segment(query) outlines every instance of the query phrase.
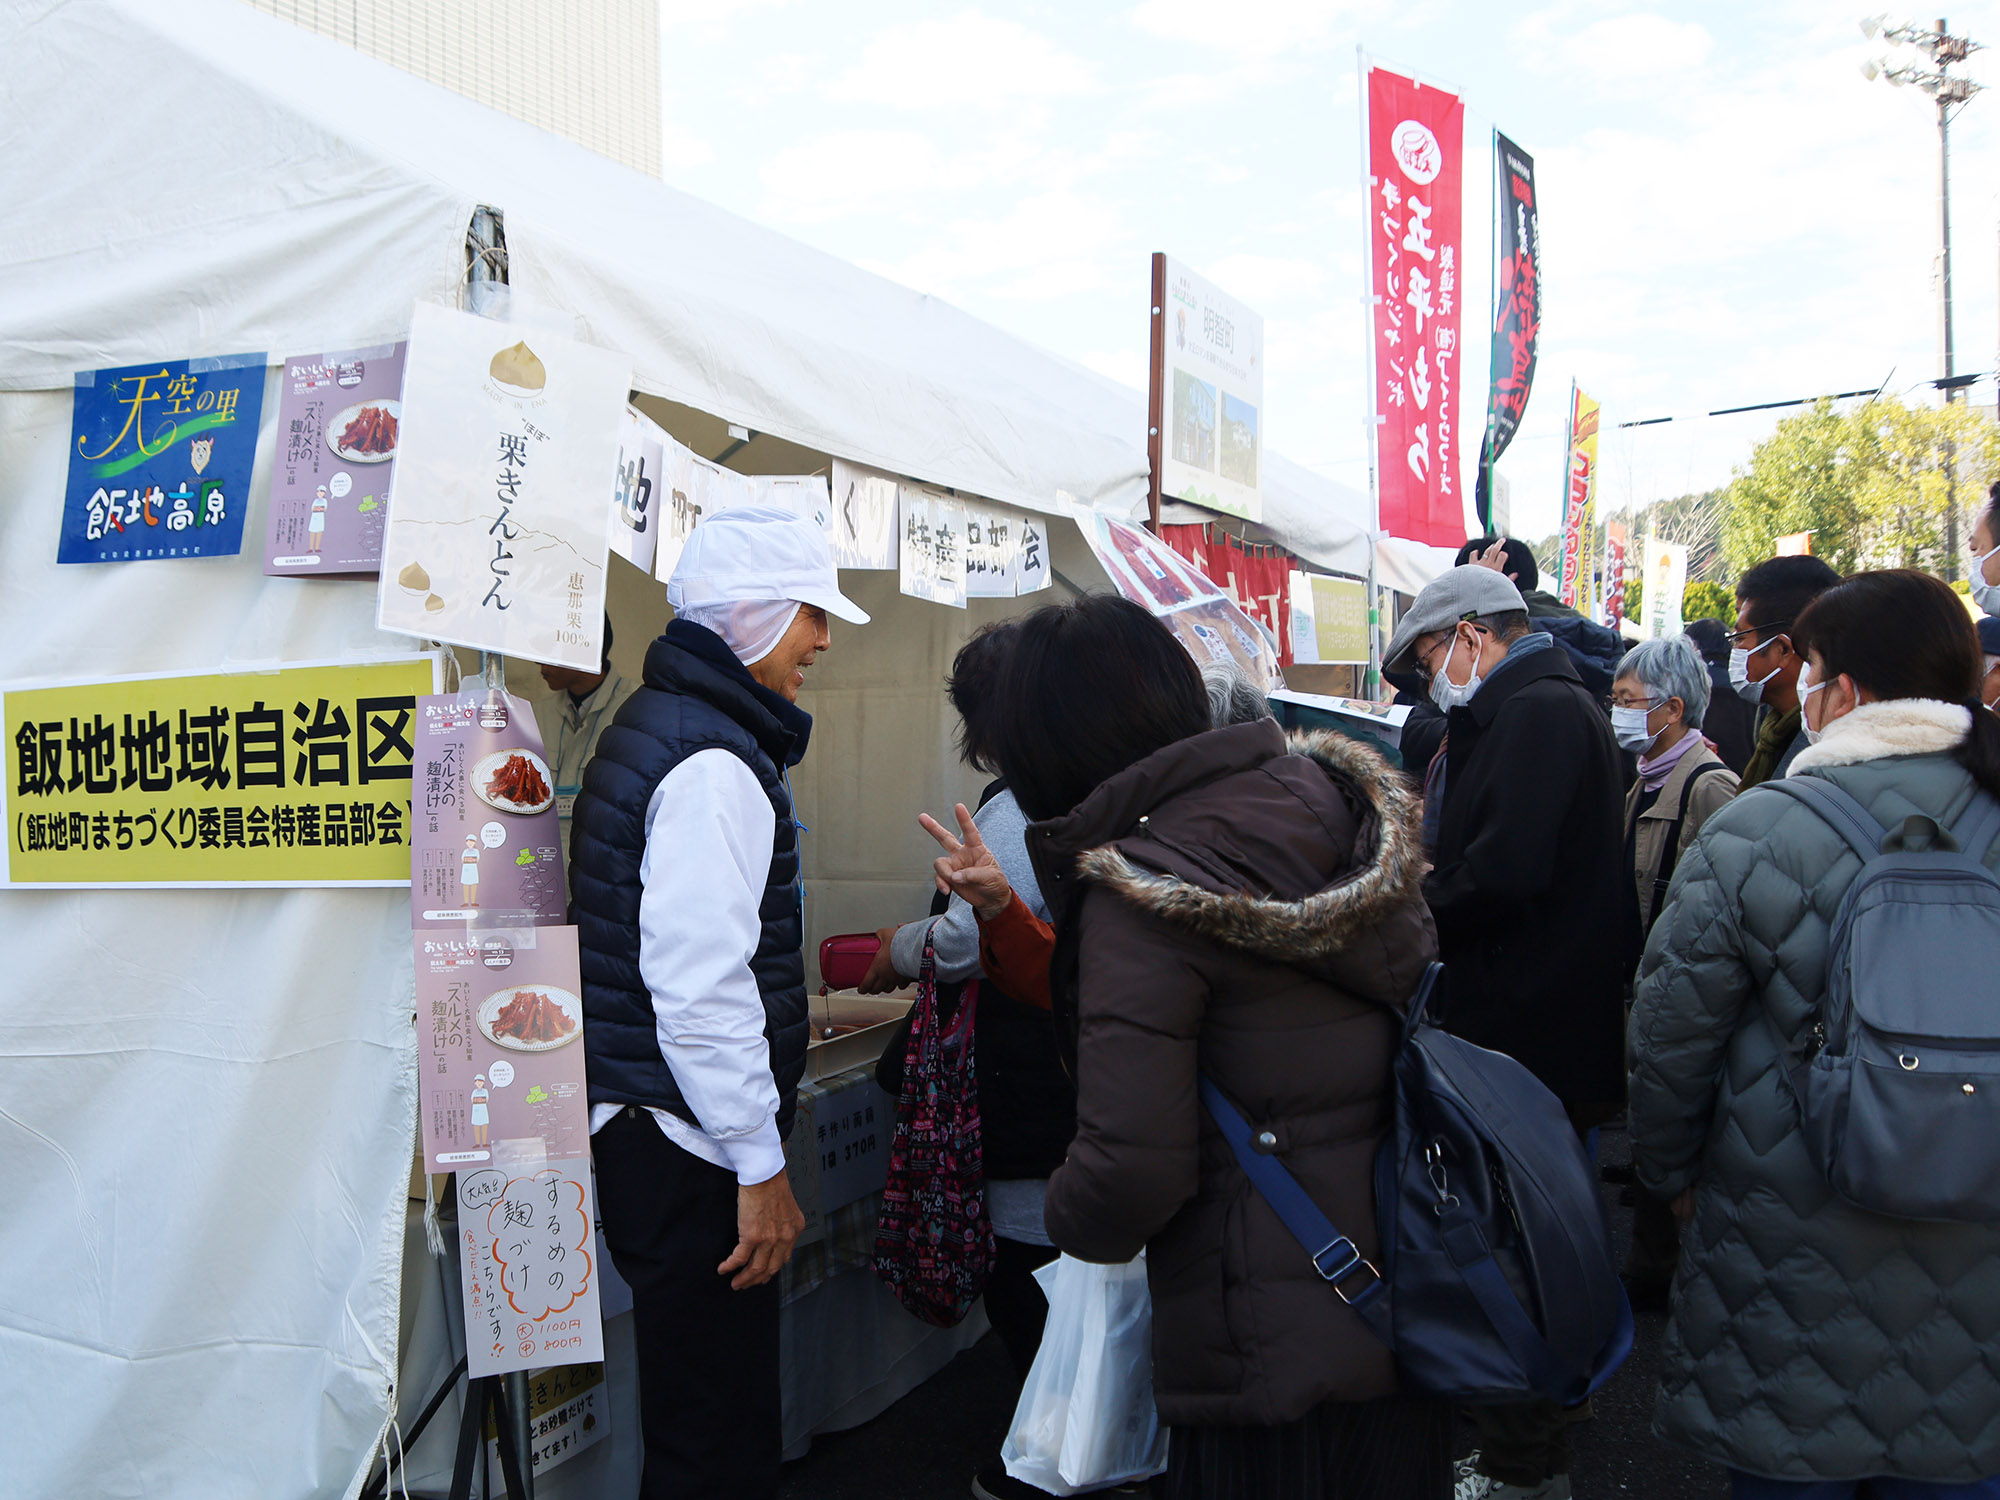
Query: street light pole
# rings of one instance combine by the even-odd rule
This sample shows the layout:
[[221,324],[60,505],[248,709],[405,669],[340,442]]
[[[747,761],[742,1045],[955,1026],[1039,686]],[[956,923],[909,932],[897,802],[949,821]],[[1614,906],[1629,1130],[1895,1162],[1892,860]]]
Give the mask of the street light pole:
[[[1955,381],[1950,196],[1950,125],[1953,115],[1983,86],[1967,78],[1950,74],[1951,63],[1962,63],[1983,44],[1950,34],[1946,19],[1939,17],[1933,30],[1910,25],[1884,26],[1885,17],[1877,16],[1861,21],[1863,35],[1872,39],[1879,33],[1886,42],[1913,45],[1931,58],[1935,72],[1914,64],[1901,66],[1870,60],[1861,68],[1866,78],[1884,77],[1892,86],[1915,84],[1936,100],[1939,138],[1939,234],[1938,289],[1940,384],[1948,407],[1959,399],[1961,389]],[[1945,578],[1956,581],[1959,563],[1955,441],[1946,438]]]

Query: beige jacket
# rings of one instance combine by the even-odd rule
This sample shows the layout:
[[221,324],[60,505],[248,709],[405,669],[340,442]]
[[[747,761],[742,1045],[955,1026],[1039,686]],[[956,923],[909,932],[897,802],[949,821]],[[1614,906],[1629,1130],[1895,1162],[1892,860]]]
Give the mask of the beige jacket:
[[[1638,818],[1633,863],[1642,927],[1650,927],[1654,909],[1655,883],[1659,877],[1670,835],[1680,815],[1681,799],[1689,779],[1702,764],[1721,768],[1702,774],[1688,798],[1685,827],[1681,830],[1676,859],[1686,856],[1707,818],[1737,795],[1739,779],[1705,743],[1687,752],[1675,767],[1650,808]],[[1642,782],[1635,781],[1626,796],[1624,825],[1630,831],[1642,794]]]

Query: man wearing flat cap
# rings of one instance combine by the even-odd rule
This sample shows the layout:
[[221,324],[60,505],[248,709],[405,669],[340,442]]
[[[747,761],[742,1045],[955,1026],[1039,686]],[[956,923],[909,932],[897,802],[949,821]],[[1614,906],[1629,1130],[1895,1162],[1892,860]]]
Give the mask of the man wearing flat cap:
[[[1444,740],[1425,776],[1425,827],[1434,867],[1423,883],[1447,973],[1445,1025],[1465,1039],[1516,1058],[1563,1101],[1581,1132],[1612,1116],[1624,1094],[1623,999],[1639,953],[1640,933],[1634,888],[1622,851],[1622,762],[1605,714],[1593,701],[1567,654],[1532,624],[1517,585],[1490,567],[1454,567],[1423,589],[1399,624],[1385,656],[1385,668],[1419,673],[1447,720]],[[1480,1447],[1458,1496],[1492,1500],[1565,1500],[1571,1494],[1565,1414],[1551,1402],[1474,1409]]]
[[572,813],[572,916],[579,930],[593,1151],[606,1244],[634,1295],[646,1500],[767,1500],[776,1493],[780,1447],[779,1274],[804,1223],[786,1178],[783,1140],[790,1129],[807,1046],[800,849],[786,772],[804,756],[812,722],[796,700],[818,656],[830,647],[828,615],[861,625],[869,617],[841,593],[827,542],[817,525],[781,510],[747,506],[707,518],[691,535],[667,589],[677,616],[647,652],[642,682],[602,734]]

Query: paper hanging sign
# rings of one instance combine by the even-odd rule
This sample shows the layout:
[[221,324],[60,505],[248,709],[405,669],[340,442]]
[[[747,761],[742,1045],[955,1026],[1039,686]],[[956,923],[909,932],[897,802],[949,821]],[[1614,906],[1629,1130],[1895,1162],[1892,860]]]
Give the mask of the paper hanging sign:
[[653,565],[653,576],[662,583],[670,578],[687,541],[700,517],[700,506],[695,493],[695,465],[700,462],[692,452],[669,435],[664,440],[659,529]]
[[1052,568],[1049,551],[1049,535],[1046,520],[1042,516],[1023,512],[1014,524],[1018,539],[1014,567],[1017,598],[1046,589],[1052,581]]
[[1169,626],[1195,661],[1234,660],[1266,690],[1282,685],[1276,643],[1269,633],[1181,556],[1142,528],[1095,511],[1075,515],[1089,546],[1121,594],[1143,606]]
[[1368,221],[1374,413],[1380,526],[1391,535],[1431,545],[1456,547],[1464,538],[1464,497],[1459,478],[1464,443],[1460,429],[1460,263],[1463,163],[1463,105],[1457,96],[1372,66],[1366,73],[1369,182]]
[[666,444],[673,441],[655,422],[628,404],[621,424],[610,530],[610,549],[647,573],[652,573],[665,514],[672,500],[665,486]]
[[899,485],[894,477],[835,458],[832,463],[831,484],[833,516],[832,539],[837,568],[887,570],[899,567],[897,520]]
[[[605,1439],[609,1432],[611,1414],[601,1361],[558,1366],[534,1371],[529,1378],[528,1422],[532,1439],[531,1468],[537,1478]],[[490,1415],[486,1423],[487,1473],[500,1473],[502,1462],[497,1431]],[[616,1316],[606,1307],[605,1315]]]
[[1001,508],[981,501],[967,501],[965,507],[966,592],[969,598],[992,597],[1011,598],[1017,594],[1019,539],[1013,516]]
[[401,435],[404,344],[292,356],[280,370],[277,445],[270,482],[264,572],[275,577],[375,573],[379,567]]
[[426,695],[417,706],[415,733],[416,779],[410,847],[411,925],[463,929],[467,923],[496,926],[561,923],[566,917],[567,893],[554,779],[531,705],[510,694],[497,704],[465,694]]
[[62,564],[234,555],[241,551],[244,515],[248,507],[268,356],[256,353],[213,358],[158,361],[76,374],[68,470],[58,560]]
[[603,1355],[592,1181],[588,1156],[545,1158],[530,1143],[498,1142],[494,1166],[461,1169],[458,1175],[459,1228],[469,1374],[475,1378],[569,1361],[598,1361]]
[[631,368],[624,358],[526,324],[497,322],[419,302],[408,347],[398,501],[389,518],[378,599],[379,628],[593,672],[600,662],[608,530],[604,501],[612,487]]
[[783,510],[813,521],[828,536],[830,546],[835,534],[828,481],[826,475],[802,475],[792,476],[746,475],[753,503]]
[[899,589],[903,594],[962,609],[966,601],[965,512],[963,503],[939,491],[907,484],[902,486],[899,501],[901,524]]
[[434,663],[426,656],[365,665],[304,665],[275,672],[151,676],[0,692],[0,742],[10,750],[8,773],[0,783],[0,814],[7,832],[0,882],[20,886],[400,886],[409,879],[412,775],[417,701],[433,687]]
[[1166,257],[1162,377],[1167,429],[1162,449],[1161,493],[1202,507],[1256,521],[1261,519],[1261,408],[1263,404],[1263,318],[1181,263]]

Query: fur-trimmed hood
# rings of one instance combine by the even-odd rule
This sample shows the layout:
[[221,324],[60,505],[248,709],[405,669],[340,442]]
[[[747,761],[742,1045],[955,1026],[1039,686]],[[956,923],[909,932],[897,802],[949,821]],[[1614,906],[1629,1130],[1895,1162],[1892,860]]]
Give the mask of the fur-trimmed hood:
[[1384,958],[1382,936],[1422,910],[1420,882],[1425,870],[1418,800],[1405,781],[1371,746],[1334,732],[1285,735],[1266,721],[1220,729],[1167,748],[1108,781],[1067,818],[1039,826],[1052,853],[1081,881],[1113,891],[1127,902],[1196,937],[1234,950],[1318,971],[1350,988],[1398,990],[1404,964]]

